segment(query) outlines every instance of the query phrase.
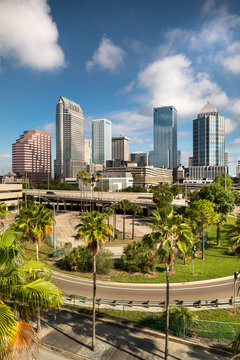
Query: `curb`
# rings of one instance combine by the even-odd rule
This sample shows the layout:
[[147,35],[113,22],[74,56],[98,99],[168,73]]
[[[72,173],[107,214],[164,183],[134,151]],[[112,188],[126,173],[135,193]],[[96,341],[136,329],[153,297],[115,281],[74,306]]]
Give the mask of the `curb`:
[[[165,335],[163,333],[159,332],[146,328],[140,326],[132,323],[124,324],[121,320],[120,322],[116,322],[112,319],[102,316],[100,317],[96,316],[96,321],[103,323],[108,323],[114,326],[128,329],[136,333],[138,332],[147,335],[153,336],[154,338],[158,338],[165,339]],[[212,347],[213,346],[208,346],[202,343],[197,343],[184,339],[169,335],[169,341],[174,342],[188,346],[207,351],[227,358],[232,358],[233,354],[225,350],[220,349]],[[84,357],[81,355],[73,354],[69,352],[64,350],[60,350],[52,346],[44,344],[44,342],[41,344],[61,353],[66,353],[66,355],[70,355],[76,359],[85,359],[89,360],[89,358]],[[64,311],[76,314],[77,315],[91,320],[91,315],[85,314],[79,314],[79,312],[74,310],[70,310],[66,308],[63,308]],[[51,325],[46,321],[45,321],[49,326],[58,331],[57,327]]]

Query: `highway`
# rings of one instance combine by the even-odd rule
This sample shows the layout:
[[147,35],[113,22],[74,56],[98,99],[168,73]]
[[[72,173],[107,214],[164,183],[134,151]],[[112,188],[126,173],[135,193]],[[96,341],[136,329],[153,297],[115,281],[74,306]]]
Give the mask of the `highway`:
[[[188,283],[180,283],[170,284],[170,301],[180,300],[189,301],[224,299],[229,299],[233,294],[233,276],[220,279],[204,281],[199,281]],[[146,301],[165,301],[165,284],[152,284],[118,283],[103,281],[97,281],[97,298],[113,300]],[[71,276],[60,273],[54,273],[54,282],[61,288],[64,293],[73,294],[88,297],[92,297],[92,281],[87,279],[79,278],[75,276]]]

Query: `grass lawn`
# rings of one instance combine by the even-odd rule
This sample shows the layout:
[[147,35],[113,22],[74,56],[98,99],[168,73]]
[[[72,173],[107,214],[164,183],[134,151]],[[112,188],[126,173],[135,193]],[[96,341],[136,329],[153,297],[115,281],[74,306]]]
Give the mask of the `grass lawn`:
[[[228,254],[227,249],[227,243],[225,230],[227,225],[221,230],[221,247],[216,247],[216,226],[211,227],[208,232],[210,244],[205,251],[206,260],[201,260],[201,253],[199,252],[194,261],[194,277],[192,274],[192,259],[187,259],[187,265],[183,265],[183,261],[177,258],[174,271],[170,275],[170,282],[183,282],[204,280],[222,277],[232,275],[236,271],[240,271],[240,262],[239,258]],[[130,273],[120,270],[113,269],[109,275],[97,275],[98,280],[114,281],[118,282],[149,283],[165,283],[165,276],[164,265],[160,265],[157,272],[152,274]],[[40,252],[40,260],[45,261],[51,256],[52,252],[51,246],[45,243],[42,243],[39,248]],[[25,243],[26,252],[30,259],[35,257],[35,245],[31,243]],[[92,278],[92,273],[88,273],[70,272],[71,274],[79,277]],[[70,273],[60,269],[55,265],[57,264],[50,263],[50,267],[54,270],[61,271],[65,273]],[[228,224],[234,223],[235,218],[231,217],[228,217]],[[132,242],[128,238],[125,243]],[[123,244],[121,241],[118,245]]]
[[[53,249],[51,245],[46,242],[42,242],[39,247],[39,260],[41,261],[45,261],[51,257],[53,252]],[[34,243],[30,242],[24,242],[24,250],[28,259],[35,259],[36,257],[36,247]]]

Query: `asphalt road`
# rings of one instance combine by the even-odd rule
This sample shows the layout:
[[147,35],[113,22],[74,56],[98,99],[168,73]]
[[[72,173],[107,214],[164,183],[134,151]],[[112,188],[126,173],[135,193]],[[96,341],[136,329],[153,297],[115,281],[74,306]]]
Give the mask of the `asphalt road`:
[[[210,300],[220,299],[218,300],[229,299],[233,294],[233,277],[225,278],[207,281],[199,281],[187,283],[170,284],[170,301],[179,300],[187,301]],[[97,298],[114,300],[151,301],[165,301],[165,284],[140,284],[118,283],[114,283],[101,281],[97,281]],[[92,282],[91,280],[74,277],[58,273],[54,273],[54,282],[66,293],[89,297],[92,297]]]

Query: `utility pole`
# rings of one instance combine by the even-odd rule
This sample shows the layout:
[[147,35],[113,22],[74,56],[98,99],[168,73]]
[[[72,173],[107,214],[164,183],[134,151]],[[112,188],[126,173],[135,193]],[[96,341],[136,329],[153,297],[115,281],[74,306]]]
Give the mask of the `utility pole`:
[[233,300],[234,304],[234,312],[236,315],[236,284],[240,274],[240,272],[234,272],[234,296]]

